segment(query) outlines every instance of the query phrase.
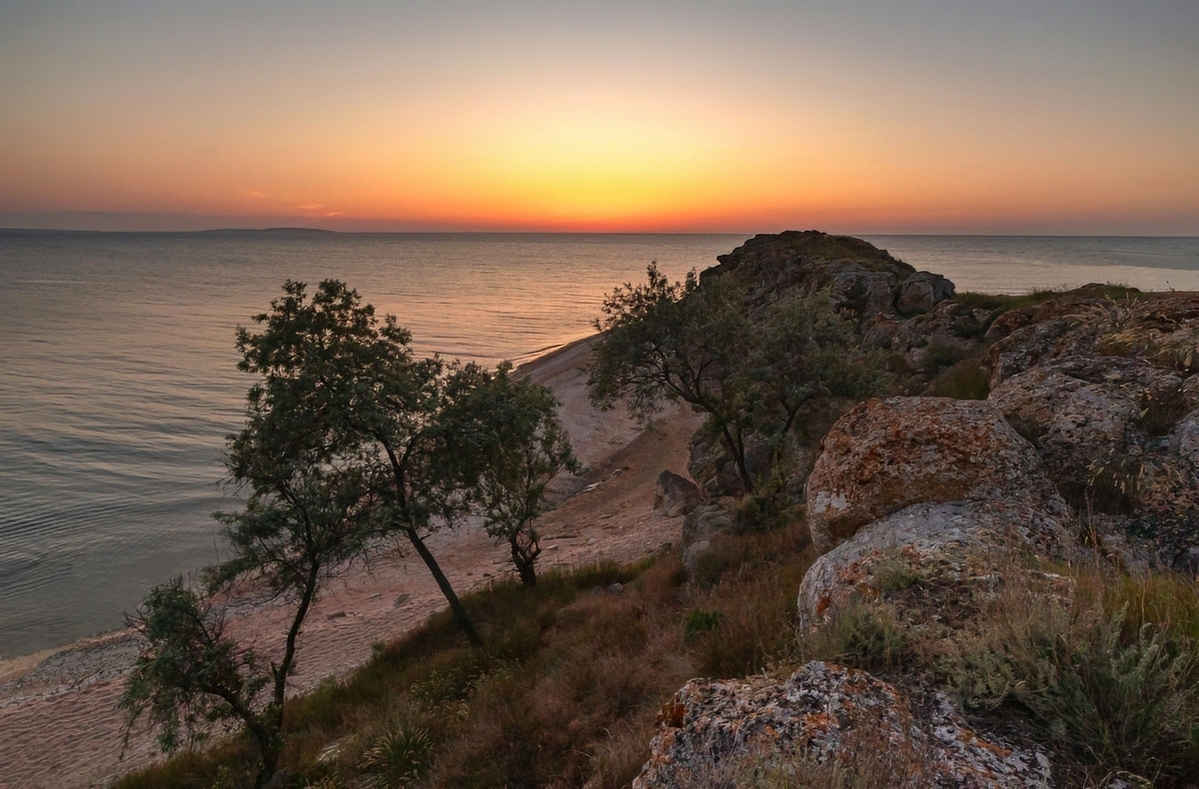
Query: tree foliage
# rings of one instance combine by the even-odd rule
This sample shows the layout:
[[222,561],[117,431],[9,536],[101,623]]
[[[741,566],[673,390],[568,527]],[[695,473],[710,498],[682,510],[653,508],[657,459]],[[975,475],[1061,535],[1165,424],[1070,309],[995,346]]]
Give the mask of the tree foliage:
[[606,298],[596,326],[601,332],[588,382],[590,397],[602,408],[623,400],[643,419],[667,401],[683,401],[708,414],[708,428],[715,433],[734,462],[746,491],[753,491],[755,483],[746,459],[746,442],[751,432],[763,433],[780,438],[790,433],[806,410],[825,397],[859,397],[877,390],[883,381],[882,358],[858,350],[853,323],[836,312],[827,293],[786,293],[750,312],[745,293],[725,275],[701,283],[693,271],[681,282],[671,282],[651,263],[645,283],[622,285]]
[[[416,358],[409,347],[410,336],[390,315],[378,320],[372,307],[339,281],[327,280],[310,299],[303,284],[289,281],[269,312],[254,317],[261,330],[239,329],[240,370],[258,376],[248,393],[246,427],[227,438],[228,480],[246,496],[239,512],[220,514],[230,558],[205,572],[207,587],[202,593],[185,587],[178,578],[151,591],[130,623],[145,639],[122,700],[131,725],[147,713],[167,751],[219,721],[240,720],[257,744],[262,761],[258,785],[269,779],[277,765],[287,682],[294,669],[299,634],[324,581],[385,538],[400,535],[419,553],[442,589],[467,637],[476,645],[482,641],[419,532],[451,520],[480,496],[480,459],[457,440],[468,437],[450,426],[464,424],[462,404],[478,401],[474,390],[493,381],[480,367]],[[224,635],[224,619],[210,601],[215,593],[248,592],[290,603],[293,616],[278,658],[265,663]],[[498,402],[472,430],[477,435],[509,435],[486,424],[504,413]],[[500,461],[505,454],[493,450],[488,456]]]
[[550,390],[525,379],[513,379],[511,363],[504,363],[493,373],[480,373],[475,383],[453,409],[447,423],[457,446],[467,448],[475,459],[473,499],[482,512],[487,532],[493,537],[508,543],[513,562],[523,582],[530,587],[536,583],[535,563],[541,552],[536,521],[544,510],[548,483],[562,470],[578,473],[579,467],[565,430],[557,417],[557,402]]
[[363,494],[355,518],[381,536],[400,535],[417,551],[434,577],[468,638],[474,643],[482,642],[435,558],[424,543],[421,532],[451,519],[464,508],[470,479],[454,466],[464,455],[445,443],[439,422],[451,393],[474,375],[473,366],[448,365],[438,358],[416,358],[409,346],[411,335],[390,315],[378,320],[371,305],[362,303],[359,294],[338,280],[325,280],[310,300],[302,283],[286,282],[284,297],[273,301],[271,312],[254,317],[262,331],[238,330],[238,348],[244,356],[238,368],[262,377],[249,393],[249,424],[240,436],[232,437],[229,459],[232,478],[286,499],[287,482],[299,468],[320,468],[356,487]]
[[224,635],[224,619],[205,597],[186,586],[179,577],[152,590],[129,623],[145,640],[118,706],[127,712],[126,743],[133,727],[143,714],[158,731],[158,744],[167,754],[207,733],[208,727],[233,722],[242,723],[265,755],[262,776],[269,776],[275,765],[264,765],[277,750],[277,709],[261,709],[257,699],[268,680],[254,653]]
[[645,284],[624,284],[606,298],[595,327],[602,332],[589,373],[588,387],[592,401],[605,409],[624,399],[634,414],[644,419],[659,409],[664,400],[685,402],[708,414],[710,424],[733,459],[747,491],[753,489],[753,480],[745,464],[745,440],[753,419],[742,390],[725,383],[739,369],[750,326],[735,292],[730,289],[714,286],[701,288],[694,270],[681,282],[672,283],[651,263]]

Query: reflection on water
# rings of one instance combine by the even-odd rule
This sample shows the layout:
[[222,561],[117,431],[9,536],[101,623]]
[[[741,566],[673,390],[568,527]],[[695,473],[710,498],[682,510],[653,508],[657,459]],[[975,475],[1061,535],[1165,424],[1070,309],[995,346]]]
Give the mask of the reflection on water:
[[[0,234],[0,658],[30,652],[120,625],[122,611],[133,608],[147,587],[173,574],[213,562],[219,546],[210,512],[230,504],[219,487],[223,436],[239,427],[246,381],[235,371],[234,328],[265,309],[285,280],[343,279],[413,332],[416,349],[489,362],[526,356],[589,334],[603,296],[621,282],[641,279],[650,260],[671,277],[711,265],[745,236],[206,234],[46,234]],[[1113,280],[1148,289],[1199,289],[1199,239],[1037,239],[891,236],[870,239],[917,267],[946,274],[962,289],[1012,292]]]
[[490,362],[524,356],[587,335],[603,295],[619,282],[640,278],[652,259],[673,277],[709,264],[743,240],[741,236],[541,236],[281,235],[280,234],[0,234],[0,658],[27,653],[117,626],[152,583],[215,561],[218,543],[210,512],[231,505],[220,490],[222,437],[239,427],[247,379],[235,371],[234,328],[267,308],[285,280],[344,279],[382,312],[393,312],[413,333],[417,350]]

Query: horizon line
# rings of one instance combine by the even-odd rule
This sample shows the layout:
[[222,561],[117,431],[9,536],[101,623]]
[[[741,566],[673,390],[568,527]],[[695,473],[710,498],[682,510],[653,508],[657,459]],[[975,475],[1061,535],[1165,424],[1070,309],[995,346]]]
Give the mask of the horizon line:
[[751,238],[760,235],[776,235],[783,232],[805,232],[813,230],[832,236],[865,237],[870,236],[943,237],[1060,238],[1199,238],[1199,233],[1156,233],[1002,232],[960,232],[863,231],[835,232],[809,228],[802,230],[795,228],[775,232],[658,230],[505,230],[482,229],[460,230],[341,230],[317,227],[293,226],[269,226],[257,228],[225,227],[180,230],[160,229],[109,229],[30,227],[0,227],[0,236],[67,234],[94,235],[188,235],[289,233],[323,235],[412,235],[437,236],[492,235],[631,236],[661,235],[696,236],[740,236]]

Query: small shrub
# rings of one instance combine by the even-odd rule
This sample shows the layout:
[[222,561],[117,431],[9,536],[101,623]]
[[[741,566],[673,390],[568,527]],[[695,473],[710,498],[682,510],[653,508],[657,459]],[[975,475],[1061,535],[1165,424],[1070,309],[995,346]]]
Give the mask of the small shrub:
[[684,620],[684,629],[685,639],[690,642],[699,634],[719,629],[722,616],[719,611],[693,610],[688,612]]
[[926,391],[927,395],[967,400],[984,400],[988,397],[990,390],[989,378],[976,357],[972,357],[961,360],[939,373],[930,383]]
[[831,661],[866,670],[882,670],[899,668],[910,653],[907,635],[886,607],[862,602],[850,602],[840,608],[830,620],[804,636],[799,648],[805,660],[817,659]]
[[378,777],[379,786],[388,789],[407,786],[420,779],[430,766],[433,743],[426,728],[406,728],[389,731],[375,740],[374,744],[363,754],[363,766]]
[[[1104,771],[1125,771],[1168,786],[1199,771],[1199,647],[1190,634],[1199,624],[1199,600],[1182,579],[1114,577],[1107,567],[1067,575],[1029,573],[1001,593],[970,635],[961,637],[940,663],[945,678],[970,708],[1023,712],[1039,741],[1052,745],[1061,761]],[[1170,600],[1172,590],[1180,599]]]

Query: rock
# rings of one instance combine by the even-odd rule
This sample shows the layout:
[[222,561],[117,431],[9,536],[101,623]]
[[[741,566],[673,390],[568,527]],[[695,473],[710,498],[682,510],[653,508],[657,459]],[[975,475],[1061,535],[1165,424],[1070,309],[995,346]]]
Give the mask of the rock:
[[719,441],[701,430],[691,438],[688,471],[697,482],[708,499],[729,495],[738,495],[744,492],[744,485],[733,461]]
[[[708,498],[744,495],[746,489],[738,468],[721,441],[709,435],[704,431],[699,431],[691,438],[688,471]],[[746,468],[752,479],[759,480],[771,472],[774,453],[774,447],[770,439],[757,433],[748,433],[744,438],[744,449]]]
[[899,323],[890,347],[893,351],[904,356],[906,366],[913,373],[931,374],[960,360],[976,354],[982,347],[983,326],[977,313],[964,305],[951,301],[942,301],[931,308],[929,312]]
[[896,301],[896,308],[901,315],[910,315],[927,313],[937,304],[950,298],[954,295],[955,288],[953,283],[941,275],[923,271],[912,274],[899,286]]
[[684,549],[681,560],[687,578],[694,580],[702,561],[712,552],[713,544],[711,539],[700,539],[690,544]]
[[667,517],[674,517],[688,514],[700,503],[702,496],[699,488],[693,481],[668,470],[663,470],[659,476],[656,485],[654,509]]
[[835,307],[855,311],[861,321],[867,321],[880,313],[894,315],[896,293],[901,284],[916,273],[914,268],[861,239],[829,235],[815,231],[789,231],[780,234],[755,236],[729,254],[718,257],[719,265],[701,273],[701,281],[716,276],[730,276],[747,287],[751,310],[779,294],[792,289],[810,292],[826,288],[830,290]]
[[833,307],[838,310],[848,309],[858,314],[860,320],[868,320],[879,314],[895,314],[894,295],[897,279],[895,273],[884,271],[872,271],[857,263],[838,261],[830,263],[822,263],[815,266],[817,288],[829,288]]
[[825,436],[806,488],[808,522],[816,548],[823,554],[853,535],[859,527],[916,503],[944,503],[968,500],[1019,500],[1046,512],[1061,508],[1060,517],[1068,517],[1035,449],[1009,426],[995,409],[985,402],[923,397],[867,400],[844,415]]
[[1189,413],[1173,427],[1167,438],[1167,448],[1194,469],[1199,469],[1199,409]]
[[651,756],[632,785],[637,789],[682,789],[747,785],[757,770],[776,768],[798,785],[808,785],[805,776],[833,763],[864,770],[863,779],[913,789],[928,787],[1002,788],[1050,787],[1050,765],[1042,753],[1017,750],[978,736],[942,694],[927,694],[915,702],[899,690],[865,672],[819,661],[804,665],[785,681],[762,677],[733,681],[691,680],[665,706],[659,718],[661,730],[651,743]]
[[1071,521],[1063,517],[1064,503],[1057,499],[1044,511],[1021,499],[914,504],[860,528],[852,537],[821,556],[810,566],[800,585],[797,604],[802,628],[835,614],[849,599],[874,599],[889,591],[888,587],[903,578],[918,579],[923,584],[949,590],[954,598],[965,602],[974,585],[985,584],[1015,550],[1054,555],[1063,552],[1070,539],[1067,528]]
[[689,577],[693,577],[701,561],[712,550],[715,543],[714,538],[721,534],[734,532],[737,528],[735,519],[728,511],[716,504],[701,504],[689,513],[683,521],[681,544],[683,550],[682,563]]
[[707,540],[719,534],[735,531],[736,524],[733,516],[717,504],[704,504],[698,506],[687,515],[683,523],[681,545],[685,548],[700,540]]
[[[1138,425],[1140,413],[1138,405],[1113,387],[1087,382],[1053,366],[1035,368],[1009,378],[991,391],[988,401],[1026,438],[1033,443],[1049,469],[1053,469],[1053,478],[1059,489],[1069,500],[1081,506],[1105,466],[1111,475],[1140,473],[1127,464],[1138,462],[1146,438]],[[1105,512],[1118,503],[1090,497]]]

